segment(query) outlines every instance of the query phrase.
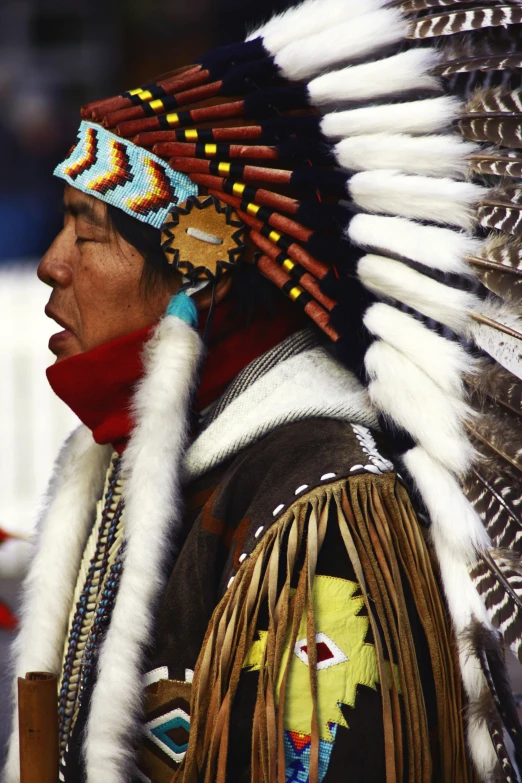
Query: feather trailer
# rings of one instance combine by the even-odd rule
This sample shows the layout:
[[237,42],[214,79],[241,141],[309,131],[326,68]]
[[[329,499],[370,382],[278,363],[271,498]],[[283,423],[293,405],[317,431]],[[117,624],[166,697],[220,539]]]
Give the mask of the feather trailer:
[[[397,95],[414,90],[441,90],[440,82],[432,73],[433,68],[440,62],[440,54],[434,49],[415,49],[401,52],[390,57],[347,67],[340,70],[325,73],[312,80],[307,86],[310,103],[317,106],[343,101],[360,102],[392,95]],[[389,107],[381,107],[386,109],[386,114],[389,115]]]
[[434,74],[441,77],[447,77],[455,74],[464,73],[472,73],[476,71],[486,72],[489,71],[502,71],[522,69],[522,53],[507,54],[463,57],[457,59],[447,61],[434,69]]
[[513,235],[522,234],[522,186],[512,185],[507,185],[491,190],[481,202],[478,209],[479,222],[481,226]]
[[474,619],[464,635],[465,643],[472,655],[479,661],[487,686],[482,697],[474,706],[475,717],[480,719],[486,724],[493,739],[498,761],[505,780],[517,782],[518,778],[507,747],[504,735],[505,727],[513,744],[515,760],[518,768],[522,767],[522,728],[513,697],[502,649],[495,633]]
[[279,51],[275,57],[275,62],[285,78],[292,80],[306,79],[339,62],[361,58],[398,43],[404,39],[408,31],[408,22],[397,8],[383,8],[337,25],[329,29],[292,42]]
[[273,17],[265,24],[258,28],[249,35],[246,40],[251,40],[261,36],[266,49],[273,55],[290,43],[323,31],[361,15],[381,8],[386,4],[385,0],[328,0],[308,0]]
[[517,150],[505,149],[493,148],[485,148],[480,152],[470,155],[468,159],[471,173],[480,175],[509,177],[514,178],[522,178],[522,153]]
[[460,33],[475,30],[479,28],[503,27],[522,23],[522,7],[504,4],[499,6],[486,6],[465,10],[461,9],[444,11],[420,18],[412,23],[409,37],[416,39],[423,39]]
[[374,213],[380,213],[456,226],[465,229],[472,229],[476,220],[476,204],[486,196],[487,190],[471,182],[457,182],[447,178],[440,178],[406,175],[396,171],[385,171],[365,171],[354,175],[348,182],[348,192],[355,203],[363,210]]
[[427,317],[432,318],[459,333],[466,332],[469,327],[469,314],[480,307],[480,300],[470,293],[450,287],[438,282],[398,261],[374,255],[366,255],[359,261],[357,269],[358,276],[364,286],[377,295],[387,299],[391,298],[416,310]]
[[[397,3],[403,12],[412,13],[432,9],[442,9],[462,4],[476,2],[478,0],[397,0]],[[500,0],[492,0],[492,4],[500,4]]]
[[463,232],[457,232],[449,229],[421,224],[404,218],[362,214],[353,216],[346,231],[348,238],[355,244],[361,247],[372,248],[384,254],[407,259],[444,272],[462,275],[474,275],[474,270],[468,263],[482,253],[482,240],[471,237]]
[[522,382],[496,362],[484,359],[477,363],[476,371],[466,377],[466,382],[475,398],[479,398],[477,404],[484,404],[490,398],[517,416],[522,416]]
[[508,236],[492,232],[484,244],[480,256],[468,255],[468,262],[475,267],[477,276],[486,287],[498,296],[508,302],[515,302],[520,305],[522,298],[522,240],[512,238]]
[[452,96],[443,96],[417,101],[395,103],[391,115],[389,105],[367,106],[350,110],[333,112],[323,116],[320,125],[323,135],[329,139],[337,139],[364,134],[385,133],[408,133],[413,134],[436,133],[444,130],[457,120],[463,110],[463,102]]
[[[388,419],[408,432],[424,449],[431,456],[456,474],[464,474],[469,469],[474,453],[463,426],[464,422],[471,418],[471,409],[457,397],[446,393],[416,364],[389,344],[381,340],[374,341],[365,356],[365,367],[370,379],[369,392],[372,402]],[[426,410],[430,410],[430,416],[426,418]]]
[[470,155],[477,150],[477,146],[466,142],[454,135],[434,135],[417,137],[404,134],[381,133],[347,138],[335,145],[334,152],[339,166],[350,171],[358,171],[384,169],[393,169],[409,174],[415,174],[436,177],[451,177],[461,180],[467,174],[468,164],[465,156]]
[[499,550],[489,550],[482,553],[478,558],[476,563],[470,570],[470,575],[485,605],[492,624],[499,630],[503,637],[505,645],[512,649],[522,664],[522,579],[521,562],[518,555],[513,555],[508,552]]
[[522,509],[522,480],[517,481],[505,470],[501,473],[494,469],[489,468],[486,461],[481,462],[482,452],[468,475],[463,482],[463,490],[466,497],[482,520],[488,534],[497,548],[507,549],[522,556],[522,523],[520,516]]
[[498,329],[498,325],[494,318],[489,321],[475,321],[471,327],[471,335],[476,345],[492,357],[505,368],[519,378],[522,379],[522,343],[521,339],[503,332]]
[[505,147],[520,148],[522,144],[522,92],[518,90],[507,91],[501,88],[476,90],[466,105],[465,111],[458,124],[464,137],[472,141],[489,142]]
[[505,462],[522,476],[522,418],[492,402],[486,402],[481,406],[480,415],[472,423],[468,423],[467,426],[472,437],[497,455],[501,462]]

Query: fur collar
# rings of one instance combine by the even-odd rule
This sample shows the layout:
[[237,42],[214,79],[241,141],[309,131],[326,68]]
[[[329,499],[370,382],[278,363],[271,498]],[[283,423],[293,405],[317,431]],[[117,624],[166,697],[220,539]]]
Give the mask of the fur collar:
[[[136,426],[124,456],[127,550],[125,566],[109,630],[100,652],[98,681],[93,693],[85,743],[85,754],[88,783],[124,783],[132,760],[129,725],[139,726],[143,648],[150,637],[154,603],[163,586],[163,560],[181,515],[179,479],[186,434],[186,412],[201,348],[197,334],[178,319],[169,316],[161,322],[145,351],[145,376],[137,392],[134,404]],[[90,433],[83,425],[68,439],[57,462],[45,512],[40,520],[37,549],[24,588],[22,623],[15,647],[15,678],[36,670],[59,673],[68,617],[81,556],[110,459],[110,448],[94,444]],[[184,481],[204,473],[284,423],[320,416],[375,425],[375,417],[360,383],[321,348],[314,348],[278,364],[230,403],[184,454]],[[15,716],[5,776],[6,783],[19,783],[17,720]],[[75,509],[75,525],[71,525],[71,509]]]

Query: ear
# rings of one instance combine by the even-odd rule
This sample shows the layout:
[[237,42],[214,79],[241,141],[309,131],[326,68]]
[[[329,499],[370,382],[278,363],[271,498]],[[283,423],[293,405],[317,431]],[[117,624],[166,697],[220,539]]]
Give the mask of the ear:
[[[232,278],[230,274],[228,274],[220,278],[215,287],[214,300],[215,304],[220,303],[226,295],[230,289]],[[195,302],[198,310],[204,310],[210,308],[212,300],[212,286],[208,286],[193,296]]]

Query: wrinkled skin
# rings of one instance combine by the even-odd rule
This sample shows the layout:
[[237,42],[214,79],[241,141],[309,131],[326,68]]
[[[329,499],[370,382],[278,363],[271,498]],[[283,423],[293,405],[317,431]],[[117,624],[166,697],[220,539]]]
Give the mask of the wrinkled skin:
[[[169,284],[163,283],[146,292],[141,282],[145,260],[139,252],[111,228],[107,219],[105,203],[68,185],[64,193],[64,225],[38,266],[38,278],[53,288],[45,313],[63,329],[50,337],[49,346],[58,361],[90,350],[117,338],[154,324],[164,313],[170,298],[181,285],[181,276],[176,275]],[[211,291],[203,290],[193,297],[199,310],[210,307]],[[219,280],[214,297],[217,304],[225,296],[230,286],[230,278]]]
[[173,292],[160,285],[146,297],[140,282],[145,260],[136,249],[113,231],[106,220],[106,204],[67,185],[64,196],[64,226],[44,256],[38,268],[38,277],[53,288],[45,313],[64,329],[52,336],[49,345],[58,361],[90,350],[112,340],[155,323],[163,313]]

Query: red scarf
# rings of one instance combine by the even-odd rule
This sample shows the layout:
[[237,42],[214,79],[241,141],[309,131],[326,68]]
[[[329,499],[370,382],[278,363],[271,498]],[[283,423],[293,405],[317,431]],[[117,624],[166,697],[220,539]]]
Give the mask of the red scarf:
[[[100,444],[111,443],[118,453],[123,452],[133,427],[130,405],[135,388],[143,373],[141,358],[144,346],[155,327],[148,327],[105,344],[85,353],[58,362],[47,369],[47,378],[54,391],[92,432],[95,441]],[[303,315],[294,307],[285,308],[274,317],[260,315],[248,325],[244,318],[238,316],[231,305],[226,301],[216,307],[208,348],[208,353],[204,363],[194,408],[199,412],[217,399],[245,366],[302,326]],[[200,315],[200,331],[204,328],[207,312]]]

